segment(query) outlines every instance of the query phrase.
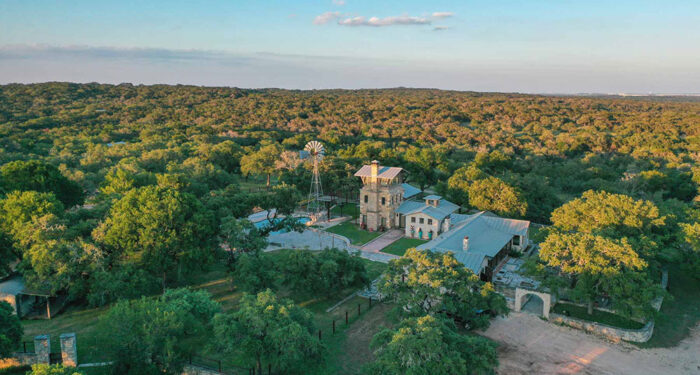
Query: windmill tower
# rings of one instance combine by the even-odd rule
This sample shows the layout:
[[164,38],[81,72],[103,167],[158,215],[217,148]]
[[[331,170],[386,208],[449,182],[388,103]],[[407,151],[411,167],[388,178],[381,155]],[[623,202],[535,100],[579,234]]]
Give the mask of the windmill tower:
[[312,219],[317,220],[323,215],[323,205],[321,198],[323,194],[319,170],[319,162],[323,159],[325,152],[324,146],[319,141],[311,141],[305,145],[304,151],[309,155],[305,157],[309,159],[313,162],[313,172],[308,200],[307,210]]

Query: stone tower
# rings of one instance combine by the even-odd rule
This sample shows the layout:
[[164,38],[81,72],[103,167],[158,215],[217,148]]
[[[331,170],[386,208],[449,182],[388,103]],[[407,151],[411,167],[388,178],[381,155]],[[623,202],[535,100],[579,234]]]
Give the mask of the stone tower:
[[404,178],[405,172],[402,168],[380,166],[378,161],[375,160],[369,165],[364,166],[354,175],[361,178],[363,182],[363,186],[360,192],[360,225],[369,230],[373,231],[400,227],[399,226],[398,214],[394,212],[402,204],[404,190],[402,183]]

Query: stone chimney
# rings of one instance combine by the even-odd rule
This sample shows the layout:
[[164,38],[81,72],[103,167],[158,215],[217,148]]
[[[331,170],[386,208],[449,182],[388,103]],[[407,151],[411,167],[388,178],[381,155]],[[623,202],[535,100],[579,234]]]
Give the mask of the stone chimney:
[[469,250],[469,237],[467,236],[465,236],[463,240],[463,249],[465,252]]
[[373,160],[371,163],[371,176],[372,178],[376,178],[378,176],[379,168],[379,163],[377,160]]

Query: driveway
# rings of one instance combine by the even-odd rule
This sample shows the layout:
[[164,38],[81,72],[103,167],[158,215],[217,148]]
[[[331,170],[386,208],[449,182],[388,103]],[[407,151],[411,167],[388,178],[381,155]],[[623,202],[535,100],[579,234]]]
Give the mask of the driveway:
[[696,327],[692,336],[684,340],[677,347],[665,348],[641,349],[629,343],[614,344],[577,330],[545,322],[538,317],[527,313],[511,313],[507,318],[495,318],[490,327],[481,334],[500,343],[498,374],[618,374],[651,375],[700,374],[700,326]]

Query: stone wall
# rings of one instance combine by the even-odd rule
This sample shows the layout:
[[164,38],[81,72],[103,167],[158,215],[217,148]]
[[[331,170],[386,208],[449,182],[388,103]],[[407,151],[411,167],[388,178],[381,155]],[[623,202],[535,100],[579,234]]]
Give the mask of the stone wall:
[[25,366],[30,365],[37,364],[37,355],[34,353],[14,353],[12,357],[3,359],[0,359],[0,369],[11,368],[9,367]]
[[197,366],[193,365],[187,364],[183,366],[182,375],[220,375],[223,374],[217,371],[213,370],[212,370]]
[[654,326],[654,321],[650,320],[643,328],[635,330],[629,329],[625,329],[609,326],[599,323],[581,320],[575,318],[564,316],[559,314],[551,313],[549,320],[553,322],[569,326],[573,328],[579,329],[614,342],[618,342],[621,340],[643,343],[648,341],[652,337]]

